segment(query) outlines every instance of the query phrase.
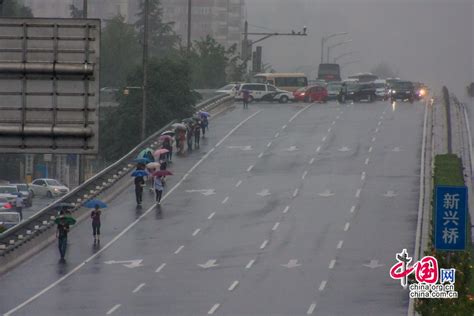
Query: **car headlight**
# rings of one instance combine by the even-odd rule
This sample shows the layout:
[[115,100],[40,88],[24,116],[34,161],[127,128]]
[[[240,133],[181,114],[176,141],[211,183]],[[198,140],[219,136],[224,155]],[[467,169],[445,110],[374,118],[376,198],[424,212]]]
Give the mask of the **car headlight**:
[[396,90],[391,90],[391,93],[394,94],[396,93]]
[[59,189],[58,188],[54,188],[55,193],[56,192],[59,192]]

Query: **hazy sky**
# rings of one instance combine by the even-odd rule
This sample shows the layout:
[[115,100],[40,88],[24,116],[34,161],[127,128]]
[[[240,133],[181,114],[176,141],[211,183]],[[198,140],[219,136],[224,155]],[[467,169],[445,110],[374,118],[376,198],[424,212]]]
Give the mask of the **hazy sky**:
[[467,83],[473,81],[474,65],[474,0],[246,0],[247,15],[250,26],[248,30],[256,32],[268,30],[286,32],[293,30],[301,30],[303,26],[307,26],[309,35],[305,37],[275,37],[262,42],[264,61],[271,64],[277,71],[293,71],[302,66],[318,66],[320,59],[320,42],[323,35],[338,32],[350,32],[347,36],[333,38],[330,43],[351,39],[351,43],[335,47],[332,51],[332,57],[351,51],[358,52],[352,56],[342,58],[339,63],[360,60],[360,62],[345,66],[342,71],[344,76],[354,72],[369,71],[375,65],[381,62],[386,62],[404,78],[429,83],[437,88],[443,84],[458,94],[462,94]]

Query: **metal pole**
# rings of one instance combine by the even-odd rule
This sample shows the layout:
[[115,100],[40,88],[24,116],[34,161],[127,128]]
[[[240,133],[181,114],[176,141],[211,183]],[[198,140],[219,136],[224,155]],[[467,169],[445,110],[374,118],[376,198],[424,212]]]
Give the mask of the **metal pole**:
[[88,16],[88,0],[83,0],[83,17],[85,20]]
[[191,35],[192,9],[192,0],[188,0],[188,14],[187,37],[187,48],[188,52],[190,51],[191,47]]
[[321,58],[320,63],[322,64],[324,61],[324,49],[325,37],[323,36],[321,40]]
[[144,140],[146,136],[146,115],[147,93],[147,83],[148,77],[147,79],[148,57],[148,41],[149,15],[148,17],[149,9],[149,0],[145,0],[144,11],[144,31],[143,54],[143,84],[142,91],[143,95],[142,99],[141,132],[141,140]]
[[328,45],[327,50],[326,62],[329,63],[330,55],[331,46],[329,46]]

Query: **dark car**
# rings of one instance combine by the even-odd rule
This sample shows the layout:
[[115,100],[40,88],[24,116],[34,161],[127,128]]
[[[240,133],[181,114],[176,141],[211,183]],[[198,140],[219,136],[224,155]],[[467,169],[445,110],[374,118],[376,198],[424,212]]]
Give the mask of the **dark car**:
[[416,95],[415,88],[413,83],[409,81],[397,81],[397,82],[392,83],[390,92],[391,102],[393,102],[397,100],[401,100],[403,101],[407,100],[411,103],[413,103],[416,97]]
[[343,91],[344,97],[345,95],[345,100],[351,100],[354,102],[358,102],[363,101],[372,102],[376,100],[376,86],[372,83],[349,83],[349,82],[344,85]]

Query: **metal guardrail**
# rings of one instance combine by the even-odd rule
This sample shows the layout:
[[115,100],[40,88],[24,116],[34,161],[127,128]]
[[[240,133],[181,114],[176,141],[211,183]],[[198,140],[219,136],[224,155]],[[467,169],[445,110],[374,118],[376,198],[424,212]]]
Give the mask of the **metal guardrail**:
[[[148,147],[152,148],[156,148],[160,146],[158,139],[161,133],[170,127],[177,120],[173,120],[165,126],[151,135],[145,140],[120,159],[85,182],[71,191],[71,192],[52,203],[17,225],[0,234],[0,256],[4,256],[25,244],[48,230],[54,226],[54,220],[57,216],[58,208],[63,203],[73,204],[75,208],[71,209],[73,213],[81,208],[84,203],[102,193],[116,183],[133,169],[135,168],[135,164],[131,163],[142,150]],[[196,111],[209,111],[214,108],[225,103],[233,100],[233,97],[226,95],[220,95],[204,101],[195,106]]]

